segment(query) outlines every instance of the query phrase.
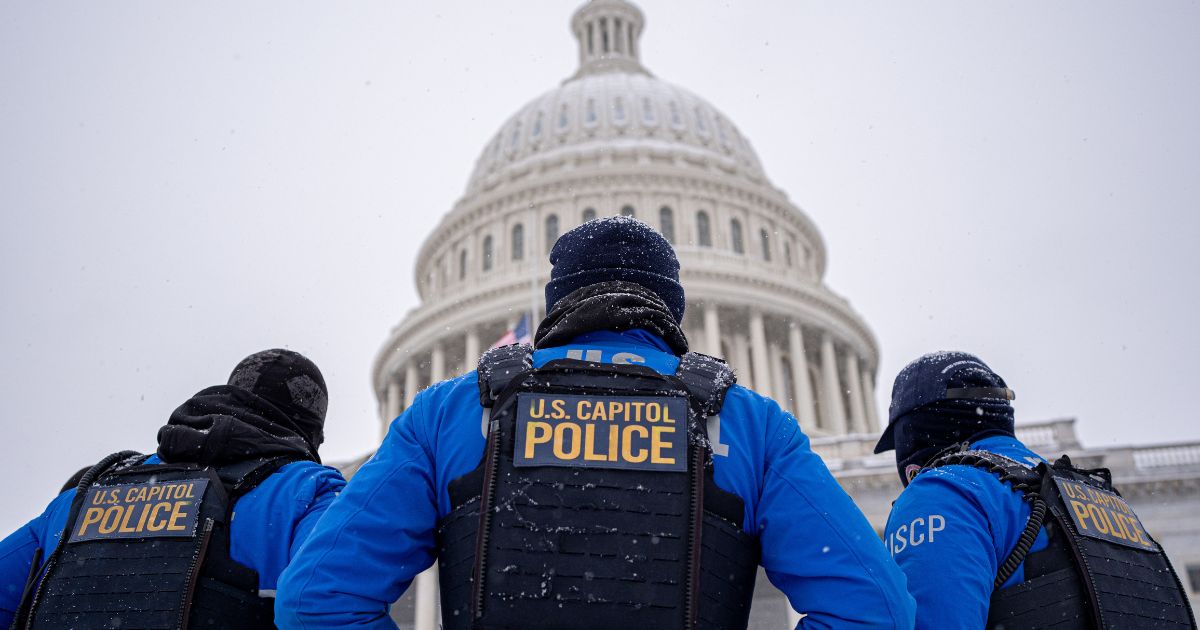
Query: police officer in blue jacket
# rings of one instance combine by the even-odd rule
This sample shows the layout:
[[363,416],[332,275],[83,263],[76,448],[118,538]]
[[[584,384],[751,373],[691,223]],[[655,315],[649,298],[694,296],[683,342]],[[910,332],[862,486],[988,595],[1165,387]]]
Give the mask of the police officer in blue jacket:
[[130,451],[113,454],[83,473],[75,485],[52,501],[42,514],[0,542],[0,626],[26,628],[273,628],[273,595],[281,571],[345,483],[338,471],[321,465],[317,450],[322,441],[328,394],[321,373],[309,359],[289,350],[267,350],[247,357],[236,366],[227,384],[203,389],[177,409],[158,433],[158,453],[146,456]]
[[284,573],[275,605],[281,628],[395,628],[387,610],[417,575],[437,560],[440,568],[442,619],[445,628],[745,628],[757,565],[805,616],[803,628],[909,628],[915,612],[902,577],[866,520],[813,452],[794,418],[772,401],[734,383],[733,373],[719,360],[689,352],[680,326],[685,304],[674,251],[663,237],[639,220],[617,217],[593,220],[564,234],[553,247],[551,280],[546,287],[547,313],[531,347],[512,345],[485,352],[478,370],[428,387],[394,423],[376,455],[359,470]]
[[1084,470],[1074,467],[1066,456],[1051,464],[1022,444],[1014,434],[1013,390],[977,356],[962,352],[937,352],[917,358],[900,372],[893,387],[889,422],[875,452],[894,449],[899,477],[906,488],[895,502],[885,530],[885,543],[908,578],[908,588],[917,601],[917,628],[1089,629],[1094,628],[1194,628],[1188,601],[1165,555],[1113,487],[1107,469]]

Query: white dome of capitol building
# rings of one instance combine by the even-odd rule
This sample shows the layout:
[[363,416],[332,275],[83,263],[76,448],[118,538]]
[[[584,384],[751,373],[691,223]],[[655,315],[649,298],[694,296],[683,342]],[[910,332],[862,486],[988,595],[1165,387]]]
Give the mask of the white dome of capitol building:
[[414,273],[422,304],[393,329],[376,360],[373,373],[385,423],[398,414],[422,387],[474,368],[478,356],[527,313],[535,310],[533,329],[544,313],[543,288],[549,277],[548,251],[561,233],[597,216],[624,214],[646,221],[674,244],[688,304],[683,325],[693,350],[725,358],[735,367],[740,383],[775,399],[795,414],[811,437],[879,430],[873,392],[878,351],[871,331],[845,300],[822,284],[827,250],[813,221],[768,181],[749,142],[729,119],[700,97],[651,75],[640,62],[638,40],[644,25],[641,10],[625,2],[605,0],[585,4],[570,22],[579,43],[580,70],[560,86],[534,99],[505,122],[481,151],[465,193],[422,245]]

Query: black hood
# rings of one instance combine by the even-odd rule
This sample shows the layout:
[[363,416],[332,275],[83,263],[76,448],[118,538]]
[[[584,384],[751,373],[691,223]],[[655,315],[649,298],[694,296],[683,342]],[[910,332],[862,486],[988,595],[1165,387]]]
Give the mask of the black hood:
[[174,411],[169,420],[158,432],[158,454],[165,462],[185,462],[206,465],[219,465],[239,462],[254,458],[288,456],[320,462],[317,451],[320,435],[312,435],[311,427],[305,427],[264,398],[235,386],[221,385],[207,388],[199,392]]

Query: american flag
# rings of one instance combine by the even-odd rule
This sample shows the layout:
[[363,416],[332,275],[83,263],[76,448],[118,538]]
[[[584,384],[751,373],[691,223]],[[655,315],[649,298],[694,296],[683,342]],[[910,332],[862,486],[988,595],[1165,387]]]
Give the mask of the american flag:
[[528,321],[528,314],[524,314],[514,328],[509,330],[490,347],[494,348],[515,343],[528,344],[532,343]]

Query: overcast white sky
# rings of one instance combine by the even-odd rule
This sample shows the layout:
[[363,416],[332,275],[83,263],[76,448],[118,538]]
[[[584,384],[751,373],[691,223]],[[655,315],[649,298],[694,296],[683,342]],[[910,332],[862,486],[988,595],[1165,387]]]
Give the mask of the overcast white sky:
[[[368,370],[389,329],[416,303],[411,271],[419,243],[460,195],[478,152],[507,116],[575,71],[576,51],[567,24],[576,2],[522,2],[6,3],[0,6],[0,256],[4,291],[0,306],[0,466],[9,482],[0,489],[0,530],[6,532],[38,513],[71,472],[117,449],[154,450],[156,430],[189,394],[223,380],[240,357],[280,345],[302,351],[321,365],[332,392],[324,458],[339,461],[372,450],[380,433]],[[1013,3],[644,2],[643,60],[651,71],[706,98],[731,118],[756,148],[769,175],[820,226],[830,250],[827,282],[863,315],[881,342],[880,409],[900,366],[925,351],[959,347],[982,355],[1018,391],[1018,420],[1075,416],[1085,443],[1095,445],[1200,440],[1195,409],[1200,212],[1200,3],[1194,1]]]

